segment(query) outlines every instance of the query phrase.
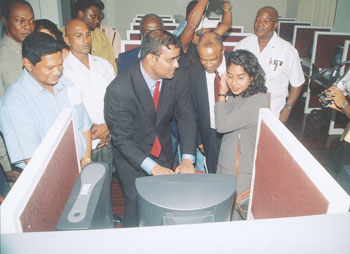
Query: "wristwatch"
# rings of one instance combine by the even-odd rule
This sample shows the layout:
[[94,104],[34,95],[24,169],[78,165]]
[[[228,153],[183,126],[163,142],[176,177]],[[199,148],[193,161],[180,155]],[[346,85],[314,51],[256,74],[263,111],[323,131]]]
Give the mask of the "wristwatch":
[[345,101],[340,108],[341,108],[341,110],[344,114],[345,108],[346,107],[349,105],[348,101]]
[[284,105],[284,106],[287,110],[291,110],[292,108],[292,106],[287,104]]

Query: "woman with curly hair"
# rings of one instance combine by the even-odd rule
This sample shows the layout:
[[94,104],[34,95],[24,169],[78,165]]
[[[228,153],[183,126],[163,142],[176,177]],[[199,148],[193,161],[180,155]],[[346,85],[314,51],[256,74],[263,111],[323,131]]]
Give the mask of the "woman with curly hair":
[[270,95],[266,93],[267,89],[265,85],[265,74],[256,57],[248,51],[244,50],[237,50],[230,55],[227,64],[227,72],[222,76],[218,101],[215,105],[215,114],[216,130],[220,133],[224,133],[221,145],[218,162],[217,173],[224,174],[236,175],[236,163],[239,162],[237,165],[238,173],[236,193],[237,195],[250,188],[256,138],[259,108],[269,108]]
[[37,19],[39,20],[35,20],[35,29],[34,31],[38,32],[42,32],[48,34],[54,38],[63,45],[62,55],[64,60],[69,52],[69,46],[65,43],[63,38],[63,34],[57,27],[53,22],[47,19]]

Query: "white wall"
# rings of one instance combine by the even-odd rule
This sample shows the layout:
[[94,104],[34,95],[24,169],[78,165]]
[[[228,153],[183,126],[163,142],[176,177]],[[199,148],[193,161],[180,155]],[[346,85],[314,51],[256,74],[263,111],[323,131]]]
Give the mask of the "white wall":
[[350,1],[348,0],[338,0],[336,12],[335,22],[334,23],[334,27],[333,31],[336,32],[350,32],[349,20],[350,8]]
[[32,6],[34,11],[35,19],[48,19],[50,20],[60,27],[62,26],[61,15],[60,16],[61,11],[58,10],[60,10],[58,0],[27,0]]
[[[27,0],[31,5],[33,7],[35,19],[48,19],[50,20],[60,27],[62,26],[61,15],[60,16],[61,11],[58,4],[60,0]],[[2,24],[0,27],[0,34],[1,36],[2,28]],[[61,0],[64,1],[70,1],[68,0]]]
[[107,24],[117,28],[121,34],[122,38],[126,40],[126,30],[130,29],[130,24],[135,16],[135,14],[145,14],[149,13],[162,14],[169,14],[173,15],[178,14],[184,15],[186,6],[189,1],[187,0],[178,0],[174,1],[170,0],[104,0],[105,6],[105,19],[103,22]]
[[299,0],[287,0],[286,5],[286,10],[285,17],[288,18],[296,18],[297,16],[298,6]]

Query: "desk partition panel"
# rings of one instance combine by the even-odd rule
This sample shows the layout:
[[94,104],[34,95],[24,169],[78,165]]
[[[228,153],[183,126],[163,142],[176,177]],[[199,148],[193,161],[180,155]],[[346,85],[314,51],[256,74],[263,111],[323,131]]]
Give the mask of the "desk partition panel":
[[260,109],[253,172],[248,218],[251,219],[260,219],[290,217],[315,215],[333,213],[337,213],[341,211],[348,211],[350,204],[350,197],[332,177],[299,141],[294,136],[272,113],[269,109]]
[[56,231],[56,225],[63,210],[80,171],[80,165],[77,154],[71,110],[63,110],[39,146],[28,164],[2,204],[1,209],[1,233],[37,232],[48,231]]
[[296,25],[295,27],[294,25],[293,41],[292,45],[296,48],[298,52],[301,59],[301,60],[305,59],[309,62],[311,62],[311,58],[313,43],[314,35],[316,31],[325,32],[331,32],[333,28],[329,27],[320,27],[312,26]]
[[121,40],[121,52],[123,52],[131,50],[140,46],[141,46],[141,40]]
[[280,21],[278,24],[278,35],[282,38],[291,43],[292,43],[293,38],[294,28],[296,25],[311,26],[311,22],[290,21]]

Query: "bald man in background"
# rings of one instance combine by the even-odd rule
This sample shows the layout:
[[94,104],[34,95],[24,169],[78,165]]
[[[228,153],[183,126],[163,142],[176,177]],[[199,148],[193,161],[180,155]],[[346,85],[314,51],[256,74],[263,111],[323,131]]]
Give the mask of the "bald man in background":
[[[109,62],[113,67],[116,74],[117,72],[117,68],[116,61],[114,57],[113,49],[111,43],[105,33],[99,29],[100,23],[100,18],[104,9],[104,3],[100,0],[76,0],[74,6],[74,11],[73,15],[74,19],[78,19],[84,22],[88,26],[91,33],[91,51],[90,49],[92,55],[101,57],[109,61]],[[65,35],[65,27],[60,29]]]
[[[86,23],[78,19],[73,19],[67,23],[65,30],[65,36],[64,40],[71,50],[63,63],[63,76],[71,80],[75,86],[79,87],[82,97],[82,101],[93,123],[91,132],[92,134],[92,145],[91,160],[103,162],[108,164],[110,181],[111,183],[113,167],[113,156],[110,142],[110,134],[104,118],[104,98],[107,86],[114,79],[115,75],[113,67],[106,59],[96,56],[90,54],[92,39],[90,30]],[[122,219],[117,215],[113,213],[113,220],[114,224],[118,224],[122,223]]]
[[111,149],[109,145],[109,131],[104,119],[103,111],[104,109],[104,96],[108,85],[115,77],[114,71],[112,66],[107,60],[97,56],[94,56],[89,53],[91,49],[91,32],[86,24],[82,21],[78,19],[73,19],[66,24],[65,31],[65,36],[64,40],[71,50],[68,55],[63,64],[64,68],[63,75],[72,81],[74,85],[80,88],[83,103],[89,115],[93,122],[92,131],[92,161],[102,161],[108,164],[111,171],[113,166],[113,157]]

